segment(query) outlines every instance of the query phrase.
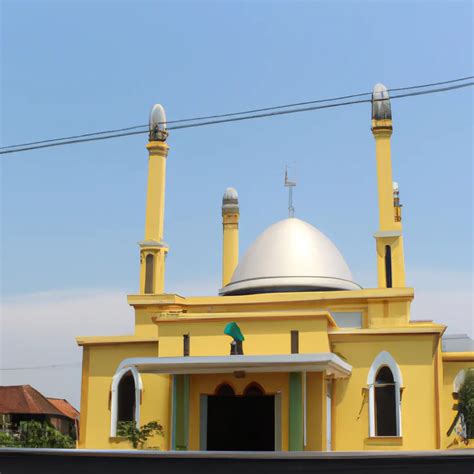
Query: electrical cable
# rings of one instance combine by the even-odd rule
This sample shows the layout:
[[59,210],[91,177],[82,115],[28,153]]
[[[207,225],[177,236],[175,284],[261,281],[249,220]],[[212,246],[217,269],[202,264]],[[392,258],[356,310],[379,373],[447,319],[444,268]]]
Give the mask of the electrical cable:
[[[367,92],[363,93],[360,93],[331,98],[329,99],[321,99],[295,103],[283,105],[250,110],[239,112],[230,113],[186,119],[184,119],[166,122],[169,124],[193,121],[202,120],[206,120],[216,118],[222,118],[231,116],[242,115],[273,110],[300,106],[342,100],[370,95],[371,96],[373,92]],[[429,87],[437,85],[442,85],[455,82],[459,82],[474,78],[474,76],[468,76],[466,77],[440,82],[393,89],[388,89],[388,92],[394,91],[398,91]]]
[[65,367],[81,366],[81,362],[75,362],[77,363],[60,364],[44,365],[40,366],[18,367],[0,368],[0,371],[6,371],[27,370],[48,369],[58,368]]
[[[373,94],[370,92],[366,92],[325,99],[314,100],[264,108],[254,109],[238,112],[212,115],[169,121],[166,124],[171,124],[228,117],[233,116],[242,115],[279,109],[319,103],[329,102],[364,96]],[[1,147],[0,150],[15,148],[22,146],[26,146],[53,142],[107,134],[127,131],[146,127],[148,130],[149,124],[139,125],[116,129],[82,134],[59,138],[38,141]],[[409,90],[453,83],[473,79],[474,76],[466,76],[466,77],[454,79],[446,81],[431,83],[405,87],[388,89],[388,92],[397,91]]]
[[[373,94],[371,92],[341,96],[327,99],[321,99],[269,107],[237,112],[182,119],[167,122],[167,124],[171,124],[220,118],[242,115],[279,109],[319,103],[338,101]],[[134,126],[97,132],[88,133],[60,138],[44,140],[2,147],[0,147],[0,150],[5,149],[16,148],[22,146],[34,145],[58,141],[68,140],[80,138],[126,131],[142,128],[149,128],[148,124]],[[429,87],[463,81],[474,78],[474,75],[461,78],[439,82],[418,85],[406,87],[389,89],[387,92],[408,90]]]
[[[304,112],[350,105],[365,103],[369,103],[388,100],[384,98],[375,100],[371,99],[365,99],[325,105],[295,109],[281,111],[255,115],[241,117],[237,117],[226,119],[199,123],[195,124],[183,125],[168,128],[168,130],[173,130],[203,126],[229,122],[261,118],[295,113]],[[389,100],[401,98],[435,93],[458,89],[474,85],[474,82],[445,88],[414,92],[390,97]]]
[[[282,110],[273,112],[236,117],[234,116],[251,112],[238,112],[230,114],[224,114],[208,116],[210,118],[224,118],[221,120],[212,120],[208,121],[168,127],[168,130],[176,130],[216,124],[290,114],[300,112],[304,112],[322,109],[338,107],[363,103],[372,103],[373,98],[335,103],[318,106],[308,107],[286,110]],[[149,129],[137,131],[121,133],[101,132],[74,136],[72,140],[66,139],[55,139],[38,142],[31,142],[31,146],[26,146],[30,144],[22,144],[0,148],[0,154],[12,153],[56,146],[109,139],[133,135],[148,133]],[[449,91],[474,85],[474,81],[461,84],[440,88],[395,95],[390,97],[390,100],[394,99]],[[298,103],[297,105],[317,103],[341,100],[341,98],[326,99]],[[166,122],[168,124],[202,120],[206,117],[186,119]],[[272,110],[291,107],[292,105],[279,106],[263,109],[254,109],[254,112],[266,110]],[[367,95],[373,93],[365,93],[348,96],[341,96],[347,98],[351,98]],[[396,90],[407,90],[424,87],[426,86],[412,86],[408,88],[399,88]],[[447,83],[459,82],[466,79],[465,78],[442,82]],[[124,129],[117,129],[117,131],[128,130],[143,126],[137,126]],[[99,136],[89,137],[92,135],[97,135],[101,133],[110,133],[105,136]],[[381,101],[386,99],[375,99]],[[474,78],[474,76],[469,76],[469,78]],[[51,143],[44,144],[47,142],[55,142]]]

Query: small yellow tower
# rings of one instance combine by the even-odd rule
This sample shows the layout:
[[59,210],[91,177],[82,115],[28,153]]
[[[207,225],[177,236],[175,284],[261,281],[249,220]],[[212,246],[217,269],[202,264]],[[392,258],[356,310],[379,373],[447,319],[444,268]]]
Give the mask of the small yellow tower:
[[166,127],[166,118],[164,109],[160,104],[156,104],[152,109],[150,116],[150,131],[147,149],[149,153],[147,198],[146,205],[145,239],[140,243],[140,294],[159,294],[164,292],[165,259],[169,248],[163,241],[165,189],[166,161],[169,148],[165,141],[168,135]]
[[223,247],[222,270],[222,287],[226,286],[230,281],[238,263],[239,255],[239,232],[238,227],[239,219],[238,192],[233,188],[227,188],[224,194],[222,203],[223,235]]
[[401,217],[401,209],[399,198],[398,184],[392,182],[391,149],[390,140],[392,133],[392,123],[391,106],[388,92],[384,84],[377,84],[374,88],[372,96],[372,132],[375,138],[378,188],[379,216],[379,230],[375,233],[377,253],[378,287],[383,288],[395,287],[400,288],[405,287],[405,277],[403,243]]

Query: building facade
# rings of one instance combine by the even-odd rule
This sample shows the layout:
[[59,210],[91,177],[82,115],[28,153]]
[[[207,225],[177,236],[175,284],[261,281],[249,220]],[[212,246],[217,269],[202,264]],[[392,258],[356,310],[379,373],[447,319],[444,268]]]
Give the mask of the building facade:
[[312,225],[293,217],[277,222],[260,235],[239,261],[239,209],[237,192],[230,188],[225,192],[222,207],[223,235],[222,286],[218,296],[188,297],[164,293],[165,262],[168,248],[163,239],[165,174],[168,152],[165,111],[159,104],[153,107],[150,119],[149,161],[145,238],[140,244],[140,292],[127,298],[135,311],[134,335],[109,337],[78,337],[78,344],[83,347],[80,448],[130,448],[117,429],[123,421],[140,426],[154,420],[163,425],[164,436],[150,442],[163,450],[252,450],[279,451],[424,450],[449,448],[457,436],[455,430],[447,434],[456,414],[456,394],[466,370],[474,365],[473,346],[443,350],[442,339],[446,326],[428,321],[412,321],[409,313],[415,290],[406,287],[401,210],[397,185],[392,180],[390,141],[392,133],[391,105],[386,87],[379,84],[374,89],[372,100],[372,132],[375,139],[379,214],[379,228],[375,233],[378,288],[363,289],[354,281],[344,258],[332,242]]

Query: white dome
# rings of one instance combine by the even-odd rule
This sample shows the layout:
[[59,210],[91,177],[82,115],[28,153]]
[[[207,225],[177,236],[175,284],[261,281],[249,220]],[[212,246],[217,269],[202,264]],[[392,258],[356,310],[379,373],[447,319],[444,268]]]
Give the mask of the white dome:
[[297,218],[288,218],[274,224],[264,231],[250,247],[238,265],[233,275],[230,283],[220,290],[221,295],[262,293],[269,292],[332,290],[357,290],[361,287],[352,281],[352,275],[343,257],[335,245],[322,233],[311,225]]

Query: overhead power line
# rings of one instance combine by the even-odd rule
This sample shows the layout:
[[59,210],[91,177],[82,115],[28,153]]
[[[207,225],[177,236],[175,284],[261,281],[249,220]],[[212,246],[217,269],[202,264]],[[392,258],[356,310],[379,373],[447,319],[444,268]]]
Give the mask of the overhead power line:
[[[369,99],[362,99],[318,106],[309,107],[265,113],[241,117],[237,117],[206,122],[202,122],[195,124],[181,125],[173,127],[168,127],[168,130],[173,130],[196,127],[215,124],[252,119],[262,118],[281,115],[318,110],[364,103],[368,103],[387,100],[386,98],[372,100],[371,98]],[[474,85],[474,82],[443,88],[434,89],[403,94],[390,97],[390,100],[413,96],[423,95],[443,92],[466,87]]]
[[[371,96],[371,92],[355,94],[326,99],[322,99],[251,110],[247,111],[191,118],[165,122],[168,124],[178,124],[186,122],[198,122],[168,127],[168,130],[177,130],[230,122],[262,118],[317,110],[372,102],[372,97],[368,98],[341,102],[336,101],[352,98]],[[100,132],[91,133],[62,138],[53,139],[8,146],[0,148],[0,154],[4,154],[78,143],[96,141],[148,133],[148,124]],[[391,100],[400,98],[444,92],[467,87],[474,85],[474,81],[440,88],[412,92],[390,96]],[[390,91],[398,91],[418,89],[438,85],[449,84],[474,79],[474,75],[466,77],[435,83],[391,89]],[[326,105],[304,107],[299,106],[326,103]],[[147,127],[146,130],[132,130]]]
[[76,362],[74,363],[58,364],[44,365],[32,366],[24,367],[26,366],[20,367],[19,367],[0,368],[0,371],[9,371],[28,370],[49,369],[54,369],[58,368],[69,367],[80,366],[82,362]]
[[[359,93],[324,99],[313,100],[263,108],[253,109],[237,112],[203,116],[168,121],[167,125],[172,124],[229,117],[234,116],[243,115],[299,106],[343,100],[366,96],[371,96],[372,92]],[[121,128],[70,136],[59,138],[31,142],[15,145],[0,147],[0,150],[14,148],[21,146],[26,146],[73,139],[85,137],[123,132],[143,128],[148,128],[150,124],[145,124]],[[429,83],[418,85],[398,88],[394,88],[387,90],[391,92],[416,89],[436,86],[465,81],[470,79],[474,79],[474,75],[440,82]]]
[[[250,110],[238,112],[214,115],[194,118],[184,119],[168,122],[166,123],[179,123],[200,120],[205,120],[217,118],[221,118],[263,112],[285,108],[295,107],[313,104],[330,102],[349,99],[366,96],[371,96],[373,92],[366,92],[325,99],[320,99],[283,105]],[[400,88],[396,88],[388,89],[388,92],[407,90],[430,87],[439,85],[443,85],[451,83],[465,81],[470,79],[474,79],[474,75],[465,77],[436,83],[424,84]]]

